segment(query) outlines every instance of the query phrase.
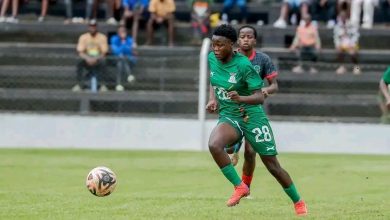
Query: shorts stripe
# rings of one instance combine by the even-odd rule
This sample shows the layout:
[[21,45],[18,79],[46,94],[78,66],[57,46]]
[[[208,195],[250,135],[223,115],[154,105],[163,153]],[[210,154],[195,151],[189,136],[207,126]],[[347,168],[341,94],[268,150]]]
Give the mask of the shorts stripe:
[[227,117],[224,117],[233,123],[237,125],[237,126],[241,132],[241,136],[245,135],[244,134],[244,133],[241,128],[238,122],[237,121],[233,121],[233,120]]

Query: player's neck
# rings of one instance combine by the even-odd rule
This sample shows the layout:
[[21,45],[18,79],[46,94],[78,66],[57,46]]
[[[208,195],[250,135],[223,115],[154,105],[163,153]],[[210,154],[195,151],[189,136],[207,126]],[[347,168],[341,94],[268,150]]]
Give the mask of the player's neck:
[[239,52],[244,55],[250,59],[252,58],[252,60],[255,52],[256,52],[254,48],[253,48],[249,50],[245,50],[239,49]]
[[233,59],[234,53],[231,53],[231,54],[224,58],[225,59],[220,59],[220,62],[223,64],[225,64],[229,62]]

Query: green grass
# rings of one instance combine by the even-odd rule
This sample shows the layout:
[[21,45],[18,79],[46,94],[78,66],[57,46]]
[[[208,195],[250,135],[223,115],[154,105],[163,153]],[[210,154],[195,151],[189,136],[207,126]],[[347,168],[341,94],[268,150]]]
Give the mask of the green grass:
[[[207,152],[168,152],[146,151],[104,151],[82,150],[0,150],[0,219],[134,219],[291,219],[295,219],[293,206],[276,181],[265,170],[259,160],[252,186],[253,200],[243,199],[239,205],[233,208],[226,208],[225,203],[232,192],[232,187],[223,176]],[[390,156],[298,154],[283,154],[278,157],[284,167],[294,179],[298,189],[308,204],[310,214],[306,219],[390,219]],[[93,196],[85,187],[85,178],[90,169],[99,165],[109,166],[118,176],[118,184],[116,190],[112,195],[102,198]],[[238,167],[241,172],[242,159]]]

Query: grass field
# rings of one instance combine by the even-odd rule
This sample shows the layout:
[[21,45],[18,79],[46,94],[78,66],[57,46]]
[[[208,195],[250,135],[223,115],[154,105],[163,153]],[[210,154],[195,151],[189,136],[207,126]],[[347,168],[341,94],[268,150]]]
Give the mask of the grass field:
[[[0,219],[49,219],[53,220],[70,219],[224,219],[298,219],[294,215],[293,206],[278,184],[265,170],[259,162],[256,170],[251,193],[254,199],[243,199],[239,205],[233,208],[226,208],[225,203],[232,192],[232,186],[223,177],[208,152],[109,151],[73,150],[6,150],[0,150]],[[309,205],[309,216],[304,219],[390,219],[390,156],[365,156],[305,154],[282,154],[279,158],[285,168],[290,172],[301,194]],[[109,166],[117,174],[118,184],[115,192],[108,197],[100,198],[94,196],[85,188],[85,178],[90,169],[99,165]],[[241,171],[241,159],[238,170]]]

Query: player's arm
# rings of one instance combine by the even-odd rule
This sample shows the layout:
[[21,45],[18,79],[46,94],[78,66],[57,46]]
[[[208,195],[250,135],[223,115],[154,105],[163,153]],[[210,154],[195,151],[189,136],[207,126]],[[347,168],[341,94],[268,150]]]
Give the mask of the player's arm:
[[265,98],[266,98],[270,95],[276,93],[278,90],[278,85],[277,80],[278,72],[270,57],[267,54],[264,62],[264,66],[263,70],[265,73],[265,77],[264,77],[267,81],[268,82],[268,86],[262,88],[262,91]]
[[209,90],[209,100],[206,106],[206,110],[210,113],[215,113],[217,110],[218,105],[217,102],[215,95],[214,90],[211,84],[210,83]]
[[278,84],[276,78],[277,77],[269,77],[271,78],[267,78],[268,86],[262,88],[262,92],[264,96],[264,98],[266,98],[270,95],[276,93],[278,90]]
[[259,75],[253,67],[251,63],[248,62],[248,65],[244,65],[239,68],[242,69],[246,84],[249,91],[252,91],[252,94],[248,96],[240,96],[237,91],[228,91],[228,96],[230,99],[239,103],[243,103],[252,105],[256,105],[263,104],[264,100],[264,96],[261,89],[262,88],[264,84],[262,80]]
[[380,87],[379,85],[381,93],[383,94],[386,100],[386,105],[389,109],[390,107],[390,95],[389,91],[388,86],[383,79],[383,77],[380,81]]
[[257,90],[253,91],[252,95],[246,96],[241,96],[236,92],[238,91],[232,91],[228,92],[228,96],[230,99],[239,103],[243,103],[253,105],[263,104],[264,100],[264,96],[261,90]]

